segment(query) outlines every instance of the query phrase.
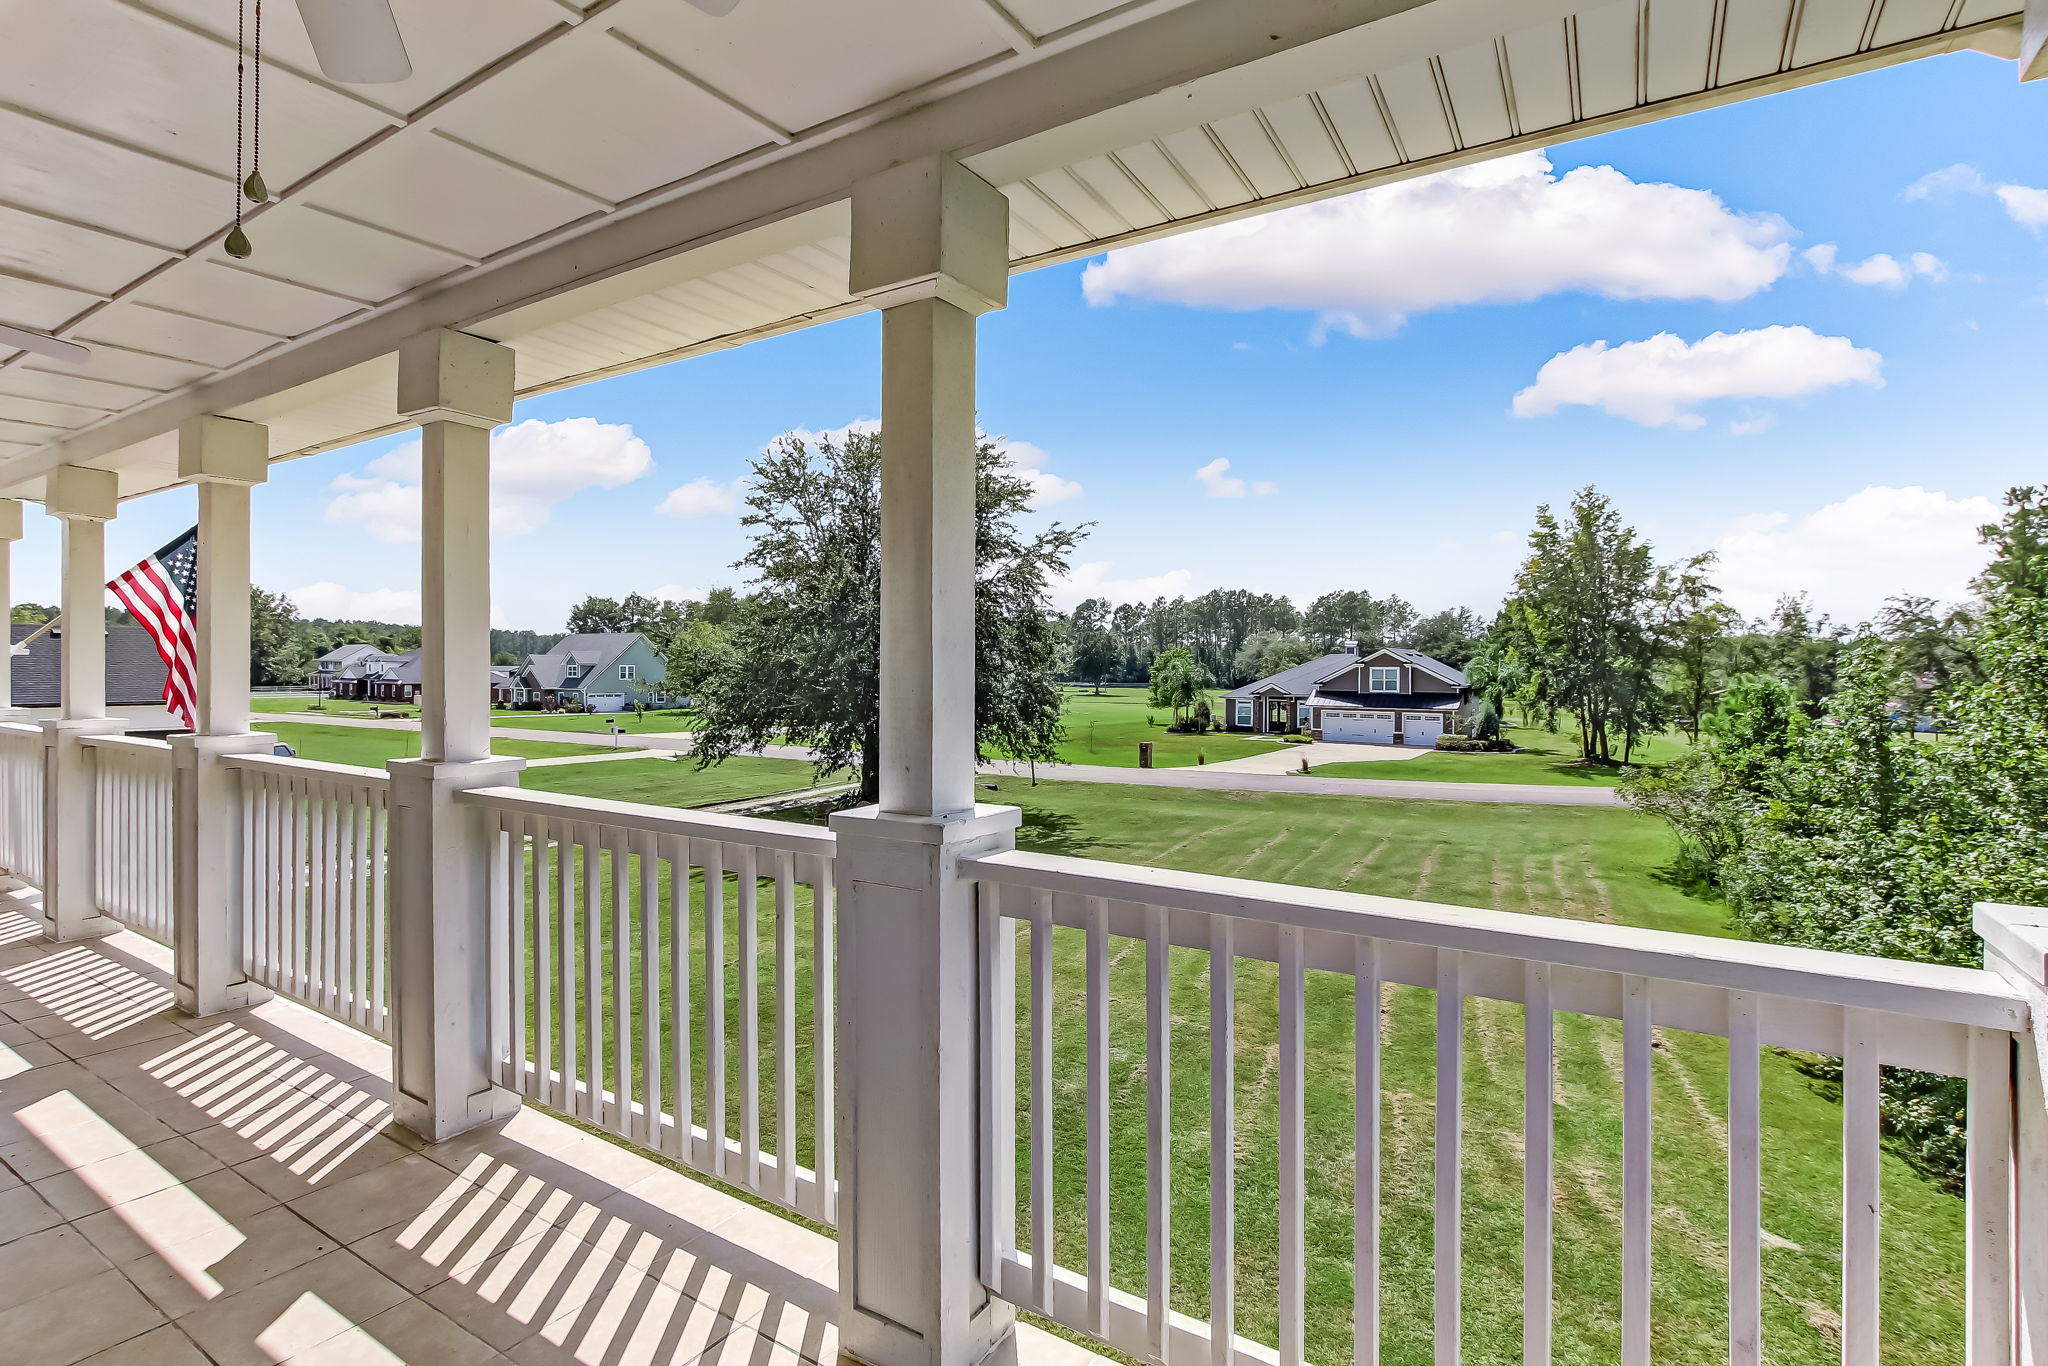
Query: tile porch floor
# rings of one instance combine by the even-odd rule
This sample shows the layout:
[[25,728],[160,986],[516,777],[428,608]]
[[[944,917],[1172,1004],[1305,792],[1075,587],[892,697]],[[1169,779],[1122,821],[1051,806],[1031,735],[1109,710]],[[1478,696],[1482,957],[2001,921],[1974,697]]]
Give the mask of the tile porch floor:
[[[835,1361],[836,1247],[831,1240],[529,1108],[503,1124],[427,1147],[387,1123],[388,1048],[284,1000],[200,1021],[172,1009],[168,951],[130,932],[88,944],[46,944],[20,910],[20,893],[0,893],[0,1366],[250,1366],[408,1363],[412,1366],[700,1363],[704,1366],[802,1366]],[[1097,1359],[1065,1341],[1022,1327],[1019,1354],[1030,1366],[1086,1366]]]

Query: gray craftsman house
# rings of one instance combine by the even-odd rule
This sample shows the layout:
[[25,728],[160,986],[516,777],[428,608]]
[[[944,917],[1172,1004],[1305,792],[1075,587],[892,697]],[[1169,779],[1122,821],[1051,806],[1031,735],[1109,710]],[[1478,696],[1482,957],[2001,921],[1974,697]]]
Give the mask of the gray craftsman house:
[[1336,742],[1391,744],[1428,747],[1449,730],[1469,694],[1466,679],[1460,671],[1415,650],[1387,647],[1367,653],[1333,653],[1227,692],[1222,702],[1224,728],[1236,732],[1308,734],[1315,739]]
[[511,687],[512,706],[617,712],[637,704],[662,705],[669,701],[665,686],[665,663],[642,635],[638,633],[569,634],[546,653],[531,655]]

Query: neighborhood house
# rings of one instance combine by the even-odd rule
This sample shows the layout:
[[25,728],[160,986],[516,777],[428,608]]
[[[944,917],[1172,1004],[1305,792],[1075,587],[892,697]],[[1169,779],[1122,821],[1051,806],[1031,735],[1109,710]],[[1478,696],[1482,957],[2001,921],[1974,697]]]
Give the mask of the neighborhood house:
[[[638,704],[666,705],[665,666],[660,656],[640,633],[591,633],[568,635],[545,653],[530,655],[523,665],[491,667],[488,680],[492,704],[535,709],[619,712]],[[340,646],[319,658],[308,681],[312,690],[331,697],[379,701],[411,702],[418,700],[422,682],[418,649],[391,655],[365,643]]]
[[1451,728],[1469,693],[1464,673],[1413,649],[1384,648],[1365,655],[1350,652],[1327,655],[1225,693],[1223,719],[1226,730],[1269,734],[1304,733],[1315,739],[1343,743],[1371,743],[1430,747]]

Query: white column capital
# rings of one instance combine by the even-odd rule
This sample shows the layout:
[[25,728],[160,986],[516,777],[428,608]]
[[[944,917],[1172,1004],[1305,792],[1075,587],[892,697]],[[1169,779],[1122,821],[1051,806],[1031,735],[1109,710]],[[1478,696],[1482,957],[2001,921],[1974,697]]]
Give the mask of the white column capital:
[[73,465],[59,465],[45,475],[44,509],[52,516],[71,521],[103,522],[115,518],[118,508],[118,479],[114,472]]
[[852,246],[848,277],[851,291],[877,308],[934,297],[974,315],[1004,307],[1007,301],[1009,204],[1006,196],[949,156],[934,156],[893,167],[855,185],[852,200]]
[[2048,78],[2048,0],[2025,0],[2022,23],[2018,64],[2020,81],[2025,82]]
[[400,414],[422,424],[443,421],[488,429],[510,420],[514,397],[516,353],[508,346],[446,328],[409,337],[400,347],[397,404]]
[[23,504],[21,500],[9,498],[0,498],[0,542],[11,542],[24,538],[24,515]]
[[179,479],[197,483],[223,483],[247,486],[263,483],[267,479],[269,430],[267,425],[218,416],[203,416],[181,424],[178,434]]

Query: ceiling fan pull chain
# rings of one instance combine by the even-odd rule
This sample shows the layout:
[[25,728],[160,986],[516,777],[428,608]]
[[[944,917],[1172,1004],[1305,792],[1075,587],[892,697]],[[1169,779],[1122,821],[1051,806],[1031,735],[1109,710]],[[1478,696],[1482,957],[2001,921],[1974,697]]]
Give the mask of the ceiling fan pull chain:
[[224,248],[228,255],[239,259],[251,256],[253,248],[242,226],[243,158],[245,114],[244,97],[246,82],[246,53],[245,36],[247,0],[238,0],[237,56],[236,67],[236,104],[235,183],[234,222],[224,242]]
[[263,0],[254,0],[254,63],[252,77],[251,140],[252,144],[250,173],[242,187],[248,200],[259,203],[268,201],[269,195],[261,170],[261,136],[263,117]]

